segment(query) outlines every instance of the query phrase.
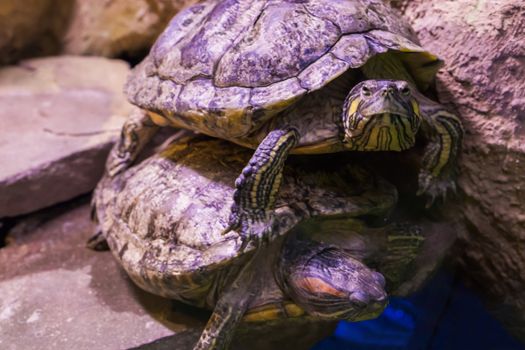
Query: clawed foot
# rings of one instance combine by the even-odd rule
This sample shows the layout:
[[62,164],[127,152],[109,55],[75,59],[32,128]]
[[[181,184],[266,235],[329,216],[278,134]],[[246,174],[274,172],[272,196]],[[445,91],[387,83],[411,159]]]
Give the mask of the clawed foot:
[[128,168],[132,164],[133,160],[132,154],[129,152],[119,153],[115,147],[111,152],[107,160],[106,165],[106,172],[109,177],[113,177],[117,175]]
[[243,252],[250,244],[257,248],[268,244],[275,238],[273,226],[274,221],[273,214],[269,213],[254,213],[256,212],[249,213],[245,212],[241,213],[233,208],[229,221],[229,225],[222,234],[224,234],[232,230],[234,230],[239,233],[241,240],[241,244],[240,251]]
[[431,207],[437,198],[441,198],[444,200],[446,199],[447,193],[450,189],[455,195],[456,191],[456,185],[454,181],[449,178],[443,177],[437,177],[427,172],[423,171],[419,174],[419,187],[417,195],[425,195],[427,198],[426,206],[427,208]]
[[147,112],[136,108],[123,125],[119,139],[113,147],[106,163],[106,173],[112,178],[129,167],[134,161],[143,148],[151,139],[159,129],[150,118]]
[[103,234],[100,230],[96,230],[98,231],[91,237],[90,237],[86,243],[86,246],[90,249],[97,251],[105,251],[109,250],[109,247],[107,242]]
[[279,129],[271,131],[260,144],[252,157],[235,182],[235,191],[233,195],[234,203],[231,210],[228,227],[225,232],[235,230],[240,234],[242,242],[241,247],[242,252],[251,242],[256,247],[269,243],[273,238],[275,231],[273,227],[274,220],[273,211],[278,191],[281,183],[284,164],[290,150],[295,146],[299,139],[299,134],[295,128]]

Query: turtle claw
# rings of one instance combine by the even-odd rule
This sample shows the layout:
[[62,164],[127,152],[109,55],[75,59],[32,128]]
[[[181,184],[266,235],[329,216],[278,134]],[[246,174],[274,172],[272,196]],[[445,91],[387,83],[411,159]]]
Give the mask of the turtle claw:
[[271,225],[266,222],[253,222],[248,225],[248,229],[240,231],[241,239],[241,250],[242,252],[252,243],[255,249],[263,247],[268,246],[273,239],[272,234]]
[[90,249],[96,251],[105,251],[109,250],[109,247],[104,235],[103,234],[101,230],[97,229],[96,233],[91,237],[90,237],[86,243],[86,246]]
[[237,213],[232,213],[230,219],[230,223],[226,229],[221,234],[225,234],[233,230],[237,231],[240,237],[241,245],[239,250],[243,253],[250,244],[257,248],[269,245],[274,238],[273,235],[273,216],[269,215],[265,215],[259,218],[262,215],[250,215],[246,214],[240,215]]
[[456,185],[454,181],[449,178],[444,178],[436,177],[429,173],[425,172],[421,172],[419,175],[419,187],[417,193],[418,196],[425,195],[427,198],[425,207],[430,208],[435,202],[439,198],[445,201],[447,194],[449,190],[456,195],[457,192]]
[[128,168],[132,162],[132,157],[129,152],[122,155],[120,153],[119,155],[111,154],[108,158],[106,165],[106,171],[108,176],[112,178],[119,174]]

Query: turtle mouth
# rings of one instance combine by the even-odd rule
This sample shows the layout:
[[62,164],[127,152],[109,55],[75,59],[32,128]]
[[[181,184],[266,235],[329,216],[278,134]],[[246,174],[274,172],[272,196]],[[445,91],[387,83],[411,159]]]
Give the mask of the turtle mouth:
[[372,319],[376,317],[381,314],[381,313],[388,304],[387,298],[373,302],[363,306],[354,307],[348,310],[343,314],[341,315],[341,319],[343,319],[354,322]]
[[[380,293],[373,299],[367,296],[362,300],[357,300],[351,296],[346,298],[336,297],[332,295],[323,294],[321,301],[317,300],[310,300],[308,304],[304,306],[305,310],[311,315],[324,319],[338,320],[343,319],[351,321],[357,321],[369,319],[376,317],[381,313],[388,303],[388,299],[385,293]],[[355,293],[359,295],[363,293]]]
[[408,118],[406,117],[408,116],[397,113],[388,112],[384,112],[384,113],[375,114],[369,117],[369,123],[373,123],[377,127],[389,127],[395,124],[396,120],[400,119],[401,118]]
[[362,151],[404,151],[414,146],[416,139],[416,134],[419,128],[419,119],[412,115],[397,112],[393,113],[388,111],[361,117],[361,122],[357,128],[346,132],[346,140],[351,149]]

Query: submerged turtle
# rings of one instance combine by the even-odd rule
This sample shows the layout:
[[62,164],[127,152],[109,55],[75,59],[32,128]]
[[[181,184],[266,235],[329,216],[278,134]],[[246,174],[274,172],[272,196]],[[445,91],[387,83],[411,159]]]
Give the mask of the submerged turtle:
[[235,229],[248,240],[266,238],[270,233],[269,226],[261,226],[272,213],[273,202],[279,187],[283,165],[289,153],[310,154],[343,151],[403,151],[415,145],[417,133],[423,134],[427,142],[419,177],[419,193],[429,194],[430,201],[454,187],[453,175],[462,137],[462,127],[458,118],[420,93],[428,88],[442,62],[435,56],[419,46],[408,24],[381,0],[321,0],[311,1],[209,0],[191,6],[177,14],[159,38],[148,55],[133,71],[125,88],[130,101],[143,109],[125,123],[120,140],[111,153],[107,163],[107,171],[112,176],[129,166],[160,125],[185,128],[257,149],[235,183],[237,188],[230,218],[229,229]]
[[[224,348],[237,324],[243,316],[245,321],[268,321],[281,318],[300,318],[361,320],[378,316],[386,305],[385,276],[390,288],[396,288],[423,241],[418,231],[404,227],[371,229],[359,222],[358,218],[383,217],[396,204],[397,192],[392,185],[357,167],[331,161],[323,171],[301,159],[294,159],[284,172],[283,185],[276,202],[275,217],[271,224],[275,238],[273,243],[257,249],[253,243],[242,249],[242,238],[232,232],[223,233],[229,222],[229,209],[235,189],[233,181],[250,156],[250,151],[217,139],[181,139],[163,151],[122,173],[113,177],[106,176],[99,184],[94,195],[101,233],[93,242],[105,239],[115,256],[135,283],[149,292],[214,310],[195,349]],[[384,273],[384,277],[366,265],[373,262]],[[297,233],[284,236],[292,229]],[[263,221],[260,225],[271,225]]]

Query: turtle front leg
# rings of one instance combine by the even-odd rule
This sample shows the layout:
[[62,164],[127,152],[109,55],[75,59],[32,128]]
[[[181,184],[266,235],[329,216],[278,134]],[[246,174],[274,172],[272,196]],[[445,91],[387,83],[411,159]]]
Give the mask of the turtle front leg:
[[423,102],[420,102],[423,119],[423,130],[429,141],[424,152],[422,168],[419,174],[419,184],[418,195],[425,194],[429,196],[429,201],[427,207],[431,205],[436,197],[445,197],[447,190],[451,189],[455,192],[455,177],[457,169],[457,160],[461,147],[463,135],[463,130],[461,122],[457,116],[449,112],[441,105],[425,98]]
[[284,164],[290,151],[297,143],[300,137],[298,131],[294,128],[272,130],[260,144],[249,162],[235,182],[236,189],[229,219],[229,225],[226,231],[237,230],[243,238],[243,249],[251,240],[259,244],[263,241],[269,241],[271,237],[273,218],[273,210],[277,193],[281,183]]
[[106,172],[111,178],[130,166],[144,147],[160,128],[153,122],[146,111],[137,108],[124,124],[122,128],[120,138],[111,150],[106,163]]
[[199,339],[193,350],[216,350],[227,349],[231,341],[234,332],[238,324],[242,318],[247,308],[247,299],[243,299],[241,303],[232,304],[225,301],[221,301],[215,306],[214,310]]
[[381,232],[386,230],[387,236],[386,249],[382,249],[379,258],[379,269],[383,274],[386,279],[389,292],[395,291],[404,283],[412,283],[410,276],[415,273],[415,269],[413,263],[420,254],[425,238],[419,225],[402,222],[397,222],[386,228],[381,228]]
[[262,253],[258,250],[238,269],[230,269],[227,276],[223,281],[224,285],[221,294],[207,323],[198,341],[192,350],[222,350],[227,349],[238,325],[254,297],[260,291],[260,281],[256,279],[260,272],[260,267],[265,265],[266,254]]

